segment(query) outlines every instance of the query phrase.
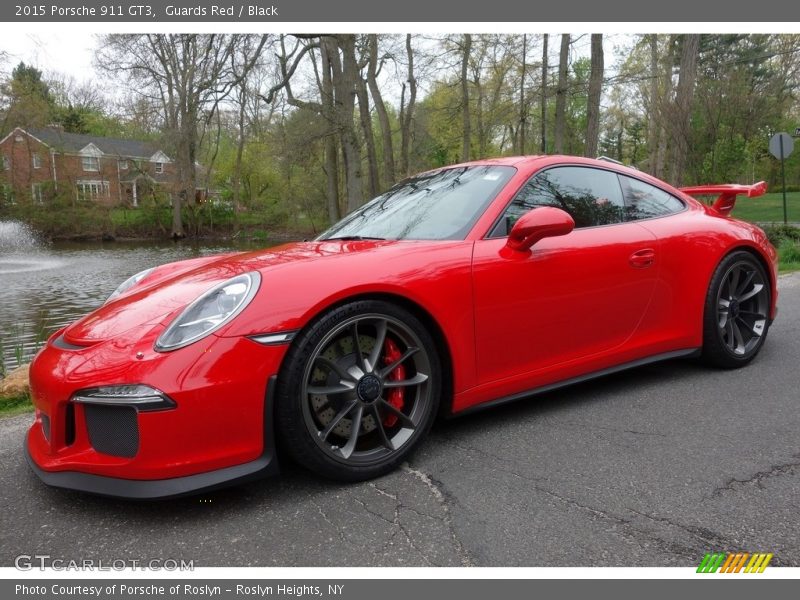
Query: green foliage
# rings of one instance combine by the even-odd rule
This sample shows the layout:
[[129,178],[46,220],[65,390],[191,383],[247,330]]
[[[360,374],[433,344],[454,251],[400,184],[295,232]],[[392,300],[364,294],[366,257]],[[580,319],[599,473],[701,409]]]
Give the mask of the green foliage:
[[796,243],[800,242],[800,228],[790,225],[778,224],[780,225],[772,225],[764,227],[764,230],[769,240],[774,246],[779,247],[786,241],[792,243]]
[[40,127],[50,123],[55,109],[55,104],[48,85],[43,79],[42,72],[34,67],[21,62],[13,69],[10,78],[0,85],[0,93],[3,97],[6,108],[3,128],[5,133],[17,126],[28,127]]
[[39,203],[30,197],[17,198],[14,205],[4,205],[0,215],[23,221],[30,225],[44,236],[52,238],[85,237],[100,237],[110,234],[112,230],[110,215],[112,209],[88,202],[79,202],[76,198],[74,191],[62,188],[57,192],[50,183],[43,195],[43,202]]
[[30,396],[26,394],[10,397],[0,397],[0,417],[9,417],[33,411],[33,405]]

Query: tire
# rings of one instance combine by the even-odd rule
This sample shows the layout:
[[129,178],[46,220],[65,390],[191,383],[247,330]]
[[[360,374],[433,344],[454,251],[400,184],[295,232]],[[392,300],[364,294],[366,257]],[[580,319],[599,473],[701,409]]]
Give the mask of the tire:
[[438,411],[442,386],[441,366],[433,338],[417,317],[407,310],[392,303],[376,300],[361,300],[342,305],[319,316],[301,332],[288,352],[278,378],[276,420],[280,446],[299,464],[327,478],[342,481],[360,481],[380,476],[394,469],[417,447],[429,430]]
[[740,368],[752,361],[762,348],[770,326],[771,288],[769,277],[760,262],[748,251],[735,251],[725,257],[718,266],[711,280],[705,302],[703,330],[703,346],[702,357],[706,363],[723,368]]

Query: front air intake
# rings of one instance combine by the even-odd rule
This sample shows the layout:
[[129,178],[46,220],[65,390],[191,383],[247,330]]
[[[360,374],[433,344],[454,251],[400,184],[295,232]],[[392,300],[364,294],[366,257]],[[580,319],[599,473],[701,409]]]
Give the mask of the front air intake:
[[114,456],[129,458],[133,457],[137,454],[139,447],[139,434],[136,408],[128,406],[111,406],[98,404],[94,405],[86,404],[84,408],[85,418],[90,442],[93,448],[98,452]]

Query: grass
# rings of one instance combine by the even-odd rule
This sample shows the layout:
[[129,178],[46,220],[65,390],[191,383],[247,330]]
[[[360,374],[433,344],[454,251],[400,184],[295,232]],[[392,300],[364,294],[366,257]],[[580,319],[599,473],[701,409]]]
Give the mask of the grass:
[[33,411],[33,407],[30,396],[27,394],[23,394],[23,395],[11,397],[0,397],[0,418],[15,416]]
[[778,246],[779,260],[779,268],[781,273],[800,270],[800,242],[789,239],[783,239]]
[[[764,223],[783,223],[783,201],[781,191],[776,191],[754,198],[748,198],[744,196],[739,196],[732,214],[736,218],[751,222]],[[800,222],[800,192],[787,192],[787,210],[789,222]]]

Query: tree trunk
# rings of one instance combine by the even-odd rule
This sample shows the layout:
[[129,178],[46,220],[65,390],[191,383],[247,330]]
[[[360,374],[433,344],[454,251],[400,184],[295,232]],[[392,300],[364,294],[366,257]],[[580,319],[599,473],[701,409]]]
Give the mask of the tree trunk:
[[[360,146],[354,123],[354,117],[357,80],[360,76],[356,62],[349,60],[350,55],[354,56],[355,34],[343,34],[335,36],[327,36],[323,38],[329,46],[328,52],[332,67],[332,77],[334,88],[338,128],[340,132],[345,168],[347,195],[347,213],[351,212],[361,206],[363,201],[361,155]],[[342,62],[339,53],[340,47],[344,58]]]
[[547,94],[548,72],[548,44],[549,34],[544,34],[543,39],[542,64],[541,77],[540,107],[541,111],[541,140],[540,151],[542,155],[547,154],[547,135],[546,137],[547,128],[546,124],[547,118]]
[[523,33],[522,46],[522,59],[520,79],[520,98],[519,117],[520,121],[518,135],[519,143],[518,147],[520,156],[525,154],[526,139],[526,123],[527,113],[525,103],[525,85],[527,65],[527,35]]
[[659,86],[658,34],[650,34],[648,38],[650,54],[650,68],[649,75],[651,79],[650,84],[648,114],[648,159],[649,167],[648,172],[657,177],[659,176],[655,173],[657,161],[659,132],[661,120],[659,117],[660,109]]
[[478,143],[478,158],[485,158],[486,154],[487,136],[484,124],[484,108],[483,108],[485,93],[484,87],[479,77],[477,74],[474,83],[474,87],[477,94],[475,112]]
[[700,37],[697,33],[683,36],[683,45],[681,56],[679,77],[676,89],[675,108],[675,115],[672,121],[674,128],[672,139],[672,158],[670,166],[670,178],[673,185],[679,186],[683,183],[684,173],[689,148],[691,120],[691,107],[696,79]]
[[378,39],[376,34],[369,34],[368,39],[368,48],[369,58],[367,74],[367,81],[375,108],[381,133],[383,156],[383,188],[387,189],[395,183],[395,169],[393,145],[391,128],[389,119],[380,89],[377,83],[378,45]]
[[587,121],[585,156],[590,157],[597,157],[600,122],[600,106],[604,68],[603,34],[591,34],[591,69],[588,90]]
[[327,178],[326,194],[328,218],[331,224],[336,223],[341,217],[339,203],[339,172],[338,149],[335,136],[327,136],[325,146],[325,167]]
[[668,139],[667,127],[670,121],[669,100],[673,90],[672,79],[672,72],[674,61],[674,53],[676,44],[678,39],[678,35],[671,35],[668,42],[668,47],[666,59],[663,71],[662,94],[659,109],[659,115],[660,119],[656,163],[654,175],[662,180],[665,176],[665,168],[667,152],[667,145]]
[[462,108],[462,125],[463,129],[462,148],[462,161],[466,162],[470,160],[471,135],[470,109],[469,102],[469,93],[468,68],[472,42],[472,38],[470,34],[464,34],[463,41],[461,68]]
[[568,67],[570,38],[570,34],[562,34],[561,39],[558,80],[556,94],[556,98],[554,136],[554,152],[561,155],[564,151],[564,144],[566,100],[568,81]]
[[[409,156],[412,133],[412,123],[417,91],[417,82],[414,73],[414,60],[413,51],[411,43],[412,38],[410,33],[406,35],[406,49],[408,65],[407,80],[409,91],[409,97],[407,105],[403,106],[404,102],[401,100],[401,173],[404,177],[409,174]],[[403,88],[403,101],[405,97],[405,85]]]
[[245,145],[245,125],[247,94],[247,87],[244,80],[239,89],[239,105],[238,120],[237,124],[238,128],[238,135],[234,167],[233,188],[234,220],[236,220],[241,204],[241,193],[242,171],[243,153]]
[[191,110],[184,116],[180,128],[180,134],[177,143],[177,154],[176,158],[179,183],[178,193],[172,195],[173,213],[171,238],[180,239],[186,237],[182,219],[182,208],[185,203],[193,203],[196,187],[196,151],[195,142],[196,134],[192,129],[196,127],[197,119],[197,114]]
[[[360,121],[367,151],[368,178],[369,194],[370,198],[377,196],[380,188],[378,162],[369,104],[367,88],[365,81],[358,72],[356,79],[356,90],[359,108]],[[354,53],[352,57],[348,57],[348,61],[352,60],[352,67],[359,71]]]
[[341,217],[339,202],[339,166],[337,137],[335,133],[335,117],[334,94],[328,44],[321,44],[320,48],[322,67],[321,98],[322,115],[332,130],[325,138],[325,167],[327,180],[326,191],[326,200],[329,222],[332,224],[338,221]]

